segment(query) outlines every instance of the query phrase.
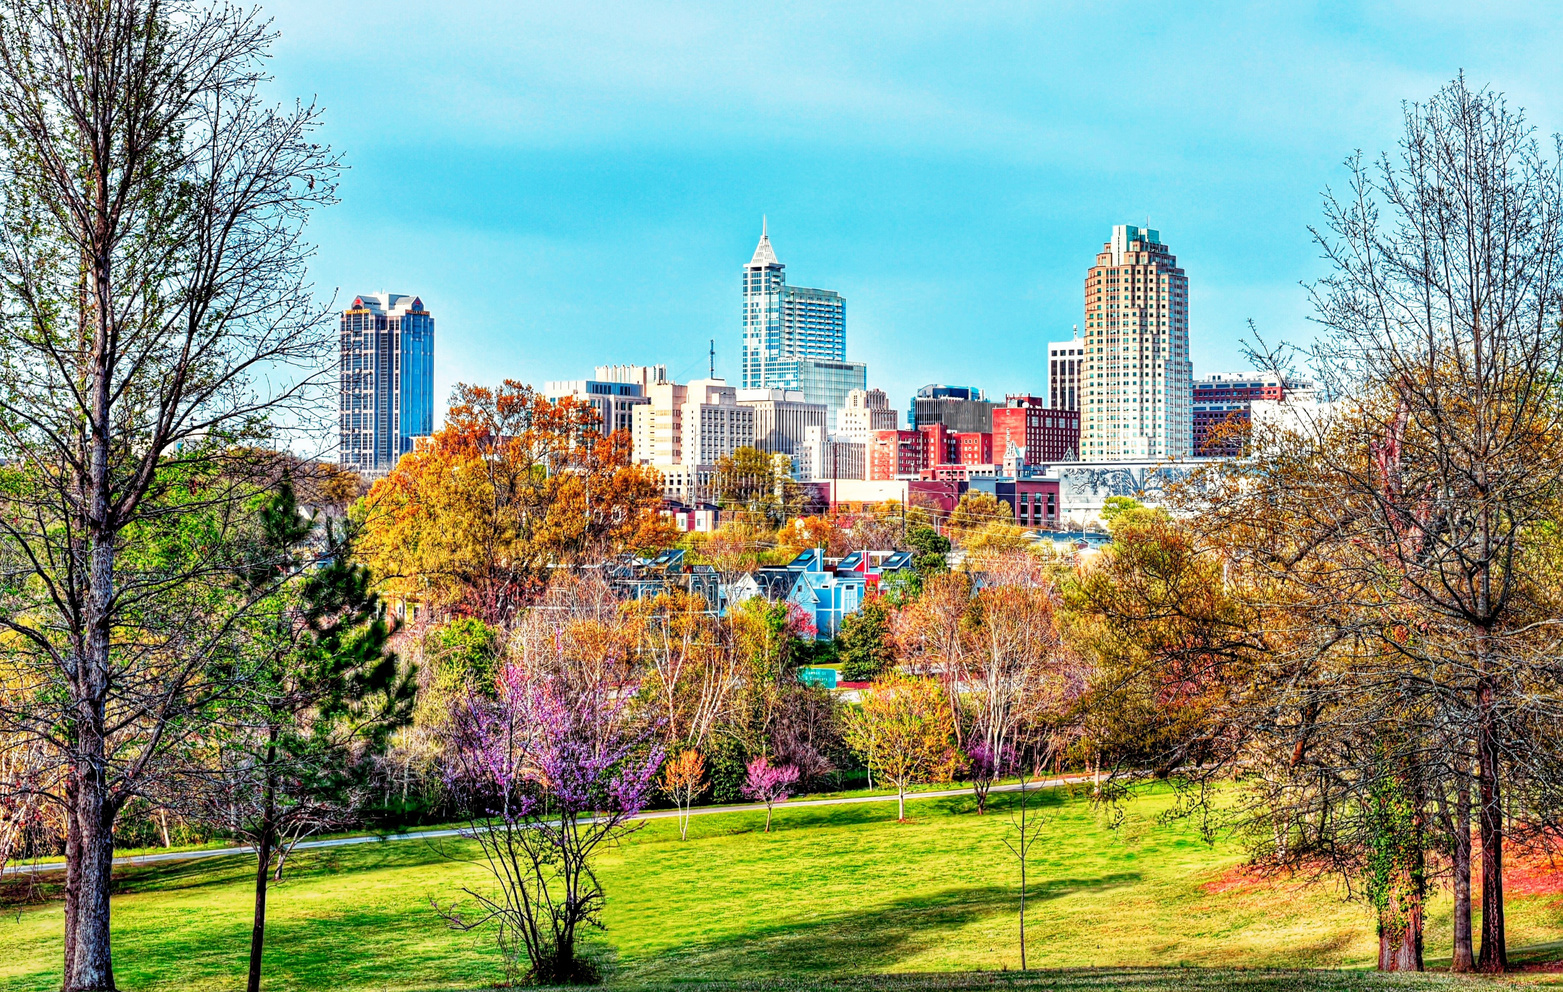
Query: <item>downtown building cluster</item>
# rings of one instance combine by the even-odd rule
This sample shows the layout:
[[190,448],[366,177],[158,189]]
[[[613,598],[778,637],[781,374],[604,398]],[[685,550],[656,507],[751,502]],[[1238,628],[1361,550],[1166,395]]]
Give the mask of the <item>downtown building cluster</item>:
[[[589,379],[545,382],[547,398],[574,397],[597,410],[603,432],[628,432],[635,462],[655,468],[680,519],[710,521],[717,466],[742,448],[757,448],[828,504],[911,501],[950,506],[970,488],[987,491],[1008,503],[1020,524],[1041,528],[1083,523],[1110,495],[1143,494],[1194,461],[1240,454],[1242,430],[1260,408],[1288,403],[1295,390],[1275,376],[1226,372],[1195,383],[1189,357],[1188,277],[1155,229],[1117,225],[1085,274],[1083,324],[1068,339],[1050,342],[1037,390],[991,399],[977,386],[929,384],[911,396],[905,426],[885,391],[869,387],[867,364],[848,360],[846,299],[835,291],[791,285],[763,224],[759,243],[741,274],[741,379],[737,385],[711,375],[680,384],[669,379],[665,365],[603,365]],[[433,318],[417,297],[381,293],[360,295],[342,315],[341,461],[367,475],[383,474],[432,427]]]

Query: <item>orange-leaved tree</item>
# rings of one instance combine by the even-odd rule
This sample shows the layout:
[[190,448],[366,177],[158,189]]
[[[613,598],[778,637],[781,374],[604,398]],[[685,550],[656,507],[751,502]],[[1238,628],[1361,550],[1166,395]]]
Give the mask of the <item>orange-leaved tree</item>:
[[666,546],[673,536],[660,514],[661,486],[654,472],[630,464],[630,441],[623,431],[603,437],[595,409],[571,397],[552,401],[523,384],[508,380],[498,388],[458,384],[443,428],[402,460],[354,509],[363,530],[360,552],[392,594],[421,598],[437,612],[456,611],[501,621],[539,594],[551,566],[596,562],[621,550]]
[[679,832],[682,840],[687,838],[691,806],[704,787],[705,763],[700,751],[689,747],[665,762],[662,770],[661,785],[674,802],[677,810]]

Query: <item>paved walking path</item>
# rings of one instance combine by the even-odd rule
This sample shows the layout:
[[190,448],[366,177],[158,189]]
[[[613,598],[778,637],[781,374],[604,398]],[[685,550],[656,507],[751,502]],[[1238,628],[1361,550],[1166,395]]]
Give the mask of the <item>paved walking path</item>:
[[[465,828],[440,829],[386,834],[375,834],[302,841],[293,847],[295,851],[407,840],[450,838],[460,836]],[[245,845],[231,847],[119,857],[114,859],[114,866],[135,866],[256,853],[253,847]],[[788,801],[783,806],[791,808],[895,802],[898,796],[890,794]],[[765,809],[763,803],[731,806],[696,807],[689,811],[691,816],[760,811]],[[64,861],[16,865],[5,868],[4,874],[31,872],[38,873],[64,869]],[[972,794],[968,788],[908,793],[907,800],[955,797]],[[1088,780],[1089,776],[1074,776],[1037,781],[1027,784],[1028,789],[1050,788]],[[658,810],[645,813],[639,818],[645,820],[671,818],[677,816],[677,810]],[[990,793],[1007,793],[1021,790],[1020,784],[992,786]]]

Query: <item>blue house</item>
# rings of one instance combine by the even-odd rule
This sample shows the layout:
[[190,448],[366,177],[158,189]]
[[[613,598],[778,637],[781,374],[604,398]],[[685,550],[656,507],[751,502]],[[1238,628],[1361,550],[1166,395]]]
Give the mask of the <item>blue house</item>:
[[736,582],[729,599],[733,604],[758,595],[773,601],[785,600],[796,605],[810,616],[821,640],[831,639],[839,632],[843,619],[858,610],[868,595],[874,592],[885,575],[911,567],[911,555],[907,552],[857,551],[836,562],[826,559],[821,549],[806,549],[786,565],[763,567]]

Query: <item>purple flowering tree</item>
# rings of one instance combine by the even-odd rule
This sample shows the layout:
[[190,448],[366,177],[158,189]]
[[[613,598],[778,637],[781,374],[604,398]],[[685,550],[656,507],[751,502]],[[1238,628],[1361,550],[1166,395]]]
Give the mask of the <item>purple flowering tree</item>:
[[760,756],[748,762],[746,783],[741,790],[743,795],[752,800],[765,804],[767,815],[765,832],[769,833],[774,805],[784,802],[791,796],[791,787],[799,780],[799,770],[793,765],[772,766],[766,757]]
[[452,928],[468,931],[494,923],[510,981],[523,977],[544,985],[590,983],[598,978],[594,967],[577,954],[581,932],[588,927],[600,928],[604,893],[592,866],[596,852],[635,831],[663,753],[657,748],[644,749],[644,736],[630,731],[624,712],[636,687],[588,678],[585,685],[571,685],[559,674],[537,675],[511,664],[497,676],[495,697],[470,697],[457,705],[452,715],[445,783],[468,812],[469,826],[461,835],[477,843],[495,883],[491,890],[461,889],[477,908],[435,907]]
[[1005,747],[994,749],[981,740],[973,740],[966,749],[967,764],[980,815],[985,813],[990,788],[996,780],[1011,772],[1015,764],[1012,749]]

